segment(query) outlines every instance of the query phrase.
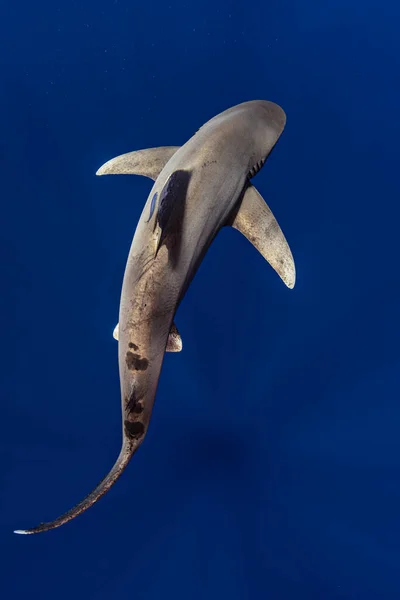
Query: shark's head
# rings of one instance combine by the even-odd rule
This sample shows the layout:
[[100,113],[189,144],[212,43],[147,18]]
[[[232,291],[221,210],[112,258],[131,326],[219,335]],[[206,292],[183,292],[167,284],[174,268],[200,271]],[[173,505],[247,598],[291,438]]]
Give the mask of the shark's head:
[[255,176],[264,164],[279,138],[286,124],[286,115],[282,108],[273,102],[263,101],[254,101],[241,104],[243,114],[242,119],[246,121],[250,146],[248,170],[250,179]]
[[225,129],[230,129],[239,140],[246,162],[249,178],[253,177],[262,167],[280,136],[286,124],[286,114],[280,106],[272,102],[259,100],[242,103],[219,114],[210,121],[207,126],[221,126]]

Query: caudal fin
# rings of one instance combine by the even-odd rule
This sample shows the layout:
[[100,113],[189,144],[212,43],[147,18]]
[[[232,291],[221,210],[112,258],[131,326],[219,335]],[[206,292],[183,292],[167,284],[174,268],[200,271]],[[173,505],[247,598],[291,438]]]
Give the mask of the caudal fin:
[[71,509],[53,521],[41,524],[34,528],[23,530],[15,530],[14,533],[19,534],[34,534],[44,532],[58,527],[68,522],[85,511],[104,495],[109,490],[125,469],[137,448],[140,444],[128,440],[124,440],[120,453],[114,465],[108,474],[102,480],[94,490],[90,493],[80,502]]

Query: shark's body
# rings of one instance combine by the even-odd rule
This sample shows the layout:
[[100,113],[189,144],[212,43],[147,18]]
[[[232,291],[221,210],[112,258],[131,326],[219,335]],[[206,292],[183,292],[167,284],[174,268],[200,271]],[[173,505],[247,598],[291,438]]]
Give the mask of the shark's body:
[[78,515],[99,499],[117,479],[144,438],[150,420],[165,350],[181,350],[180,338],[173,323],[175,313],[203,257],[221,227],[231,225],[240,230],[266,258],[291,289],[295,284],[295,270],[292,255],[281,230],[271,212],[249,180],[261,168],[284,128],[286,119],[284,111],[273,102],[253,101],[236,106],[211,119],[182,147],[166,147],[133,152],[113,159],[99,169],[98,175],[125,173],[146,175],[155,181],[137,226],[126,265],[120,304],[119,331],[114,333],[119,340],[119,363],[122,399],[123,440],[121,452],[112,470],[83,501],[55,521],[17,533],[36,533],[57,527]]

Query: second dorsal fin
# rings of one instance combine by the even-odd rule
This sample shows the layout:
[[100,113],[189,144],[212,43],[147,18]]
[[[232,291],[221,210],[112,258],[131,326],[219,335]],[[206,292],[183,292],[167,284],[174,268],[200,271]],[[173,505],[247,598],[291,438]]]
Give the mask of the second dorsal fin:
[[142,175],[156,180],[159,174],[166,164],[179,148],[179,146],[166,146],[135,151],[120,155],[108,161],[99,168],[95,175],[126,174]]
[[278,274],[286,285],[291,289],[294,287],[296,276],[294,260],[291,251],[283,233],[272,212],[259,193],[253,185],[249,184],[244,193],[241,203],[228,224],[242,233],[253,245],[269,263]]

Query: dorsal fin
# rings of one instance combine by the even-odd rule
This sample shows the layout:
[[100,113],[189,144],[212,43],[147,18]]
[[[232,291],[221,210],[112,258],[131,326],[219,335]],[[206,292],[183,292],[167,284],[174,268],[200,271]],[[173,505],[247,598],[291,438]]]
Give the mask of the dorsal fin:
[[159,174],[166,164],[179,148],[179,146],[166,146],[135,151],[120,155],[108,161],[99,168],[95,175],[126,174],[142,175],[150,178],[156,180]]
[[270,264],[278,274],[286,285],[291,289],[294,287],[296,277],[294,260],[291,251],[283,233],[272,212],[259,193],[253,185],[249,184],[244,193],[242,200],[229,223],[233,227],[239,231],[245,236]]

